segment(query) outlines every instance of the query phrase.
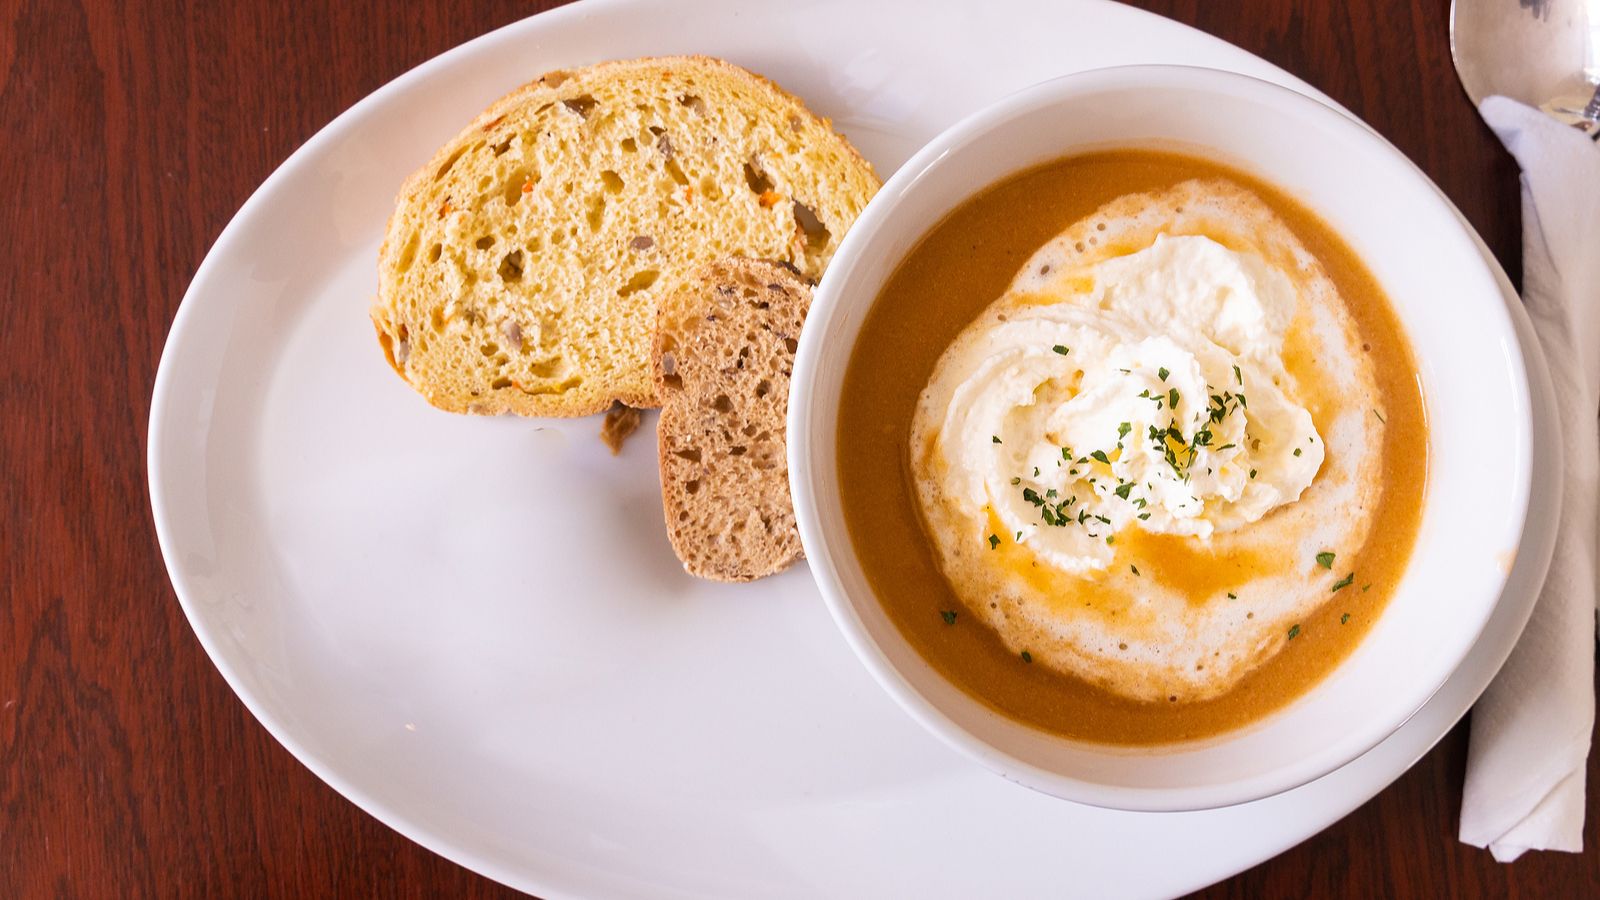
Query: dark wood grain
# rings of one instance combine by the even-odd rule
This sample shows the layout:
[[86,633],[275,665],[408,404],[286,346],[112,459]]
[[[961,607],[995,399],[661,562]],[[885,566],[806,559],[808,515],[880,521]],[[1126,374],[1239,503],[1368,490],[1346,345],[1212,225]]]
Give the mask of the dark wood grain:
[[[151,385],[171,316],[206,249],[244,199],[292,150],[339,112],[387,80],[447,48],[546,5],[505,0],[442,3],[366,0],[291,2],[0,0],[0,275],[0,566],[0,896],[499,896],[510,892],[413,845],[344,801],[278,747],[227,689],[183,620],[156,549],[145,486],[144,441]],[[1363,116],[1421,166],[1458,203],[1515,278],[1519,269],[1516,171],[1459,92],[1447,55],[1446,0],[1332,0],[1316,3],[1147,0],[1143,5],[1242,45],[1302,76]],[[1600,896],[1600,855],[1534,854],[1509,867],[1455,841],[1466,732],[1459,726],[1409,774],[1347,819],[1284,855],[1206,892],[1213,896]],[[1590,816],[1587,843],[1597,844],[1600,816]]]

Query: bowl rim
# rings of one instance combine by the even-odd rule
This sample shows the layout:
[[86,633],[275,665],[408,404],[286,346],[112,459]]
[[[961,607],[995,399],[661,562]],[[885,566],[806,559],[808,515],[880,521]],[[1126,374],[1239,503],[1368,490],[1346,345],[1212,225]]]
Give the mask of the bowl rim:
[[[830,536],[822,526],[819,498],[810,472],[820,451],[831,465],[835,446],[819,447],[809,425],[819,414],[813,396],[824,343],[821,325],[811,325],[801,335],[791,382],[787,424],[789,477],[798,528],[811,573],[838,629],[877,683],[918,723],[949,745],[1007,779],[1054,796],[1096,806],[1133,811],[1185,811],[1223,807],[1265,798],[1315,780],[1357,759],[1397,730],[1439,690],[1477,641],[1499,601],[1510,568],[1506,565],[1492,584],[1483,586],[1471,620],[1445,648],[1449,665],[1407,704],[1407,712],[1354,729],[1351,738],[1298,762],[1244,777],[1203,786],[1141,787],[1104,784],[1038,766],[997,747],[951,717],[895,664],[867,628],[843,584],[836,555],[856,556],[848,533]],[[1139,64],[1092,69],[1043,81],[1010,94],[966,116],[931,139],[890,177],[844,238],[814,295],[810,322],[831,319],[844,304],[843,281],[863,247],[940,160],[957,149],[985,139],[991,131],[1019,117],[1075,97],[1109,89],[1184,87],[1295,106],[1327,127],[1370,145],[1388,163],[1397,164],[1429,189],[1423,202],[1451,225],[1445,237],[1473,252],[1461,254],[1477,268],[1470,275],[1498,298],[1500,291],[1488,263],[1477,251],[1468,227],[1429,178],[1392,144],[1359,119],[1301,92],[1249,76],[1211,68],[1166,64]],[[1511,446],[1518,465],[1511,474],[1510,497],[1518,536],[1526,525],[1531,487],[1532,414],[1526,365],[1508,311],[1498,301],[1486,312],[1504,342],[1517,415],[1511,417]],[[1244,727],[1208,740],[1225,742],[1295,706],[1295,702]],[[1008,175],[1000,175],[962,195],[966,199]],[[1106,754],[1125,754],[1130,748],[1106,746]],[[1074,147],[1066,143],[1058,156],[1071,156]],[[838,404],[831,401],[826,414],[836,417]],[[913,646],[912,657],[932,669]],[[910,646],[895,624],[895,639]]]

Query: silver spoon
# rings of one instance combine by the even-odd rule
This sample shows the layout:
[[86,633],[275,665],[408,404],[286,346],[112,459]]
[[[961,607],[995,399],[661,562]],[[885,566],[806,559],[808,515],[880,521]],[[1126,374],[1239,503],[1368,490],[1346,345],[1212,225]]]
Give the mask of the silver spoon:
[[1467,94],[1476,105],[1489,95],[1501,94],[1532,106],[1600,140],[1600,0],[1453,0],[1451,12],[1451,45],[1454,64]]

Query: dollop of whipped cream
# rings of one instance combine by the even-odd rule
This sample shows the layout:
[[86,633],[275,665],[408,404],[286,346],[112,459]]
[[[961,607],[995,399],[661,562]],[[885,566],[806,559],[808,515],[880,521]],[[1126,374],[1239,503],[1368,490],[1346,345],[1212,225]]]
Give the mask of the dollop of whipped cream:
[[942,492],[985,527],[978,542],[1013,541],[1028,547],[1046,564],[1077,574],[1110,564],[1116,534],[1128,528],[1205,539],[1256,521],[1278,506],[1297,500],[1324,462],[1324,446],[1308,412],[1284,391],[1291,382],[1282,362],[1284,336],[1296,311],[1297,295],[1289,277],[1252,252],[1236,252],[1204,236],[1160,236],[1146,249],[1098,263],[1048,283],[1067,286],[1043,293],[1014,287],[954,342],[939,363],[925,397],[948,397],[938,438],[946,466]]

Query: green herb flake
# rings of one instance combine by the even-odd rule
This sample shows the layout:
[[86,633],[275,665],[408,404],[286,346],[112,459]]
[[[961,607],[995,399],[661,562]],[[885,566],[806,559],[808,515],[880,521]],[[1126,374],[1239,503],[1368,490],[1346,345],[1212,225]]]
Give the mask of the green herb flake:
[[1150,518],[1151,514],[1152,513],[1146,512],[1138,515],[1137,518],[1141,520],[1146,520]]
[[1062,355],[1066,355],[1070,353],[1070,349],[1063,345],[1053,345],[1053,351],[1058,354]]
[[1000,542],[998,536],[994,534],[992,534],[987,538],[992,550],[993,549],[997,548]]
[[1302,455],[1302,448],[1296,448],[1293,452],[1293,456],[1298,457]]
[[1014,477],[1010,480],[1010,484],[1014,486],[1020,484],[1021,478],[1019,477]]
[[1333,563],[1337,555],[1330,551],[1324,551],[1316,554],[1316,560],[1318,565],[1325,569],[1331,569]]
[[1170,373],[1168,369],[1164,367],[1158,368],[1158,375],[1161,381],[1166,382]]
[[1373,409],[1372,411],[1375,416],[1382,423],[1386,424],[1386,419],[1379,410]]
[[1233,365],[1232,368],[1236,378],[1236,382],[1242,386],[1242,374],[1238,365]]
[[1168,397],[1168,406],[1175,409],[1178,404],[1179,393],[1175,387],[1169,390]]
[[1020,653],[1022,661],[1025,663],[1032,664],[1033,658],[1030,652],[1025,650]]
[[1106,539],[1106,544],[1111,545],[1115,543],[1115,535],[1109,535]]
[[1237,595],[1233,592],[1229,592],[1225,595],[1230,599],[1238,599]]
[[1122,483],[1115,489],[1114,493],[1120,498],[1125,500],[1128,499],[1130,491],[1134,485],[1131,483]]
[[1257,470],[1252,468],[1249,472],[1249,478],[1253,480],[1257,475]]
[[1337,592],[1353,583],[1353,571],[1332,586],[1331,592]]
[[992,436],[993,444],[1001,444],[1002,442],[1000,438],[996,435]]
[[945,624],[952,625],[957,621],[957,612],[953,610],[941,610],[941,616]]
[[1340,624],[1343,625],[1348,623],[1351,617],[1350,613],[1343,613],[1340,619]]
[[1130,433],[1132,427],[1129,422],[1121,422],[1118,427],[1118,435],[1119,441]]
[[1090,454],[1091,458],[1102,463],[1109,465],[1110,461],[1104,451],[1096,450]]
[[1287,634],[1287,639],[1292,640],[1299,636],[1301,629],[1301,625],[1297,624],[1290,628]]
[[1134,576],[1139,576],[1140,574],[1138,569],[1136,565],[1130,564],[1130,570]]

